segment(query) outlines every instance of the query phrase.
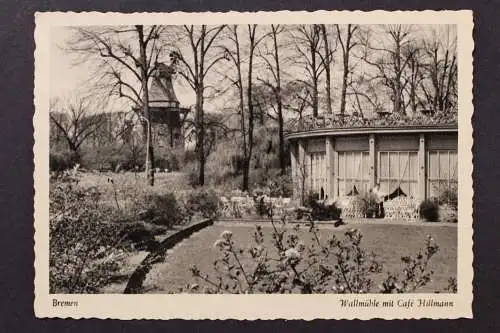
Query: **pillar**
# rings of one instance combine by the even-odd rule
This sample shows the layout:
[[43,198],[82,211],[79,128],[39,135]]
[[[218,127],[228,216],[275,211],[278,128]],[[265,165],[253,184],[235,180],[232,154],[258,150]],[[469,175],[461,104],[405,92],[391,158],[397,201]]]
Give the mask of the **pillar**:
[[374,134],[370,134],[369,139],[369,171],[370,183],[369,187],[372,188],[375,186],[377,180],[376,159],[375,140],[375,136]]
[[[290,148],[291,166],[291,170],[292,184],[295,184],[297,181],[297,174],[298,176],[297,167],[298,167],[297,162],[298,157],[297,154],[297,142],[291,142]],[[298,190],[296,186],[294,186],[293,189],[294,194],[293,192],[294,197],[298,197],[298,193],[297,192]]]
[[326,153],[326,179],[327,185],[325,190],[327,195],[329,199],[334,199],[334,190],[335,170],[334,157],[335,153],[334,138],[330,136],[330,137],[327,136],[325,141]]
[[305,195],[305,191],[304,187],[307,176],[306,161],[306,156],[305,143],[303,139],[298,139],[298,154],[297,169],[296,167],[297,173],[297,182],[298,196],[302,203]]
[[420,135],[419,141],[418,160],[418,194],[420,200],[424,200],[426,197],[426,145],[425,136],[422,132]]
[[337,176],[338,170],[338,164],[339,166],[338,159],[338,153],[334,145],[333,158],[333,180],[332,184],[333,190],[333,195],[332,199],[336,200],[338,197],[338,174]]

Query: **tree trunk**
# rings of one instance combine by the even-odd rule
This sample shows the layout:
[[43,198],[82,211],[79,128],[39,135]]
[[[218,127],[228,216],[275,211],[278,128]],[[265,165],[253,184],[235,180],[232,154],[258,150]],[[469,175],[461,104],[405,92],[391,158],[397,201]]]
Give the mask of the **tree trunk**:
[[147,67],[146,47],[145,43],[144,38],[143,26],[138,25],[136,27],[138,34],[139,40],[140,56],[140,60],[141,84],[143,96],[143,115],[147,120],[147,131],[145,139],[146,141],[147,156],[146,161],[146,170],[148,170],[147,177],[147,182],[150,186],[154,186],[154,156],[152,138],[151,116],[149,106],[149,97],[148,84]]
[[347,86],[348,82],[349,64],[349,55],[346,51],[346,53],[343,57],[343,77],[341,95],[340,110],[340,114],[343,115],[345,114],[346,102]]
[[325,25],[321,23],[321,28],[325,54],[325,75],[326,79],[325,86],[327,98],[327,112],[332,115],[333,111],[332,106],[331,89],[331,71],[330,73],[331,65],[331,58],[330,49],[328,41],[328,38]]
[[198,152],[199,168],[198,185],[203,186],[205,179],[205,164],[204,129],[204,122],[203,99],[203,87],[197,91],[196,95],[197,105],[196,103],[197,133],[197,146]]
[[278,44],[277,39],[277,28],[274,26],[272,26],[273,33],[274,57],[276,69],[276,90],[277,112],[278,119],[279,141],[279,159],[281,174],[285,174],[286,168],[286,160],[284,146],[285,146],[284,131],[284,127],[283,106],[281,90],[281,82],[280,61]]
[[312,105],[313,117],[317,117],[318,115],[318,79],[316,71],[316,48],[311,45],[310,49],[311,55],[312,71],[314,74],[312,80],[313,78]]
[[279,160],[280,164],[281,174],[284,175],[286,171],[286,156],[285,152],[284,135],[284,122],[282,113],[281,112],[278,116],[279,122],[278,126],[279,134]]
[[249,57],[248,74],[247,98],[249,118],[248,121],[248,139],[247,156],[244,157],[243,183],[242,185],[243,191],[248,191],[249,187],[249,182],[250,164],[252,156],[253,149],[254,119],[253,92],[252,88],[253,82],[252,71],[253,73],[253,59],[255,47],[255,25],[251,26],[249,24],[248,29],[249,29],[250,45]]

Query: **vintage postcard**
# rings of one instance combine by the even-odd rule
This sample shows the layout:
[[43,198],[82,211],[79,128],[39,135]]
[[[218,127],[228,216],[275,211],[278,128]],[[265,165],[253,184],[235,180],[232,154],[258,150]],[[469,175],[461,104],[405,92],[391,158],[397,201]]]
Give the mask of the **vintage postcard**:
[[37,13],[35,17],[35,217],[35,313],[37,317],[143,319],[349,319],[472,318],[473,289],[472,146],[473,18],[471,11],[318,12],[199,13]]

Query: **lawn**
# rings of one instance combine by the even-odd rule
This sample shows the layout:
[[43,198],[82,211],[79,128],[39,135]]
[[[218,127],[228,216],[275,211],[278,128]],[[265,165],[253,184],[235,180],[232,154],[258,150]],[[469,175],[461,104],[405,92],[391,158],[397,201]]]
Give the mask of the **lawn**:
[[146,185],[146,178],[144,173],[125,172],[121,173],[101,172],[90,171],[78,173],[78,177],[79,181],[78,186],[84,189],[88,189],[92,187],[97,188],[102,195],[102,203],[114,207],[118,205],[121,209],[127,210],[128,207],[132,205],[132,201],[136,200],[146,193],[162,195],[169,193],[174,193],[178,199],[193,190],[188,184],[185,174],[180,172],[160,173],[155,173],[155,184],[153,187]]
[[[423,248],[426,235],[431,235],[436,241],[439,246],[439,251],[432,259],[430,266],[434,273],[431,283],[417,292],[430,292],[441,291],[447,286],[449,277],[456,277],[457,271],[457,230],[455,226],[390,225],[358,225],[354,226],[364,234],[362,243],[365,249],[375,252],[383,266],[383,273],[374,277],[376,286],[384,277],[387,272],[400,272],[402,268],[401,256],[415,254],[418,250]],[[254,228],[247,226],[241,226],[218,224],[203,230],[181,243],[172,253],[168,254],[165,262],[154,267],[147,279],[147,283],[156,293],[178,292],[179,288],[195,282],[189,270],[190,265],[196,264],[202,273],[213,274],[212,262],[218,258],[218,251],[213,245],[224,230],[230,230],[236,242],[245,248],[254,243],[252,236]],[[320,229],[319,234],[321,239],[326,240],[332,232],[341,238],[347,227],[336,228]],[[301,229],[300,233],[304,241],[312,241],[307,229]],[[268,237],[266,242],[270,242],[271,228],[264,227],[264,232]]]

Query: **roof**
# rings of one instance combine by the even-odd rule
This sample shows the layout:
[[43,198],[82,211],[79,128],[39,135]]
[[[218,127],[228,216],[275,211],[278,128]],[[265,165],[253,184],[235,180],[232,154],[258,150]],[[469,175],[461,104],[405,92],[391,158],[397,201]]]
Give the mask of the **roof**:
[[420,114],[412,117],[396,114],[390,114],[386,116],[370,119],[350,115],[342,117],[334,115],[329,115],[317,117],[307,117],[300,119],[294,119],[289,122],[286,127],[286,138],[291,139],[307,137],[330,135],[346,135],[376,133],[411,133],[434,132],[458,132],[458,127],[457,116],[456,112],[452,113],[439,112],[434,114]]

